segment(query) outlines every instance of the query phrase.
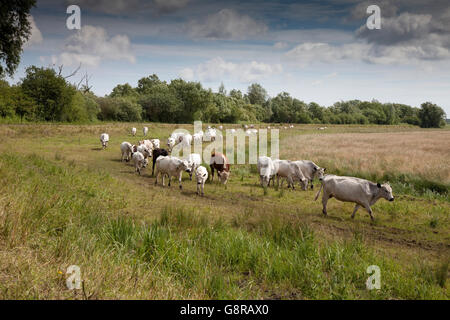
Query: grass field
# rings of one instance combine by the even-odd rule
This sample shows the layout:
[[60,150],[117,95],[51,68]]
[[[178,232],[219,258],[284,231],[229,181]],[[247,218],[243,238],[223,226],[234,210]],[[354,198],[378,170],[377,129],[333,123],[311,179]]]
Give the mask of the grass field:
[[[130,164],[121,163],[119,146],[122,141],[138,142],[143,124],[108,124],[95,125],[0,125],[0,299],[449,299],[450,225],[450,129],[425,130],[409,126],[330,126],[320,133],[314,125],[299,125],[292,129],[280,131],[280,159],[309,159],[326,168],[328,173],[353,175],[378,181],[390,180],[396,200],[392,203],[381,200],[373,207],[375,219],[372,223],[367,213],[360,210],[353,221],[350,217],[354,205],[330,200],[327,218],[321,214],[321,201],[313,201],[316,190],[261,189],[254,165],[233,166],[229,184],[206,183],[204,198],[195,195],[196,185],[185,175],[181,192],[175,184],[170,188],[155,185],[149,168],[139,177]],[[66,268],[71,265],[80,265],[85,290],[69,291],[66,286]],[[366,290],[367,268],[375,264],[381,269],[381,290]],[[164,143],[175,125],[149,124],[149,137],[158,137]],[[99,135],[107,131],[112,139],[107,150],[101,150]],[[138,137],[130,137],[131,126],[138,127]]]

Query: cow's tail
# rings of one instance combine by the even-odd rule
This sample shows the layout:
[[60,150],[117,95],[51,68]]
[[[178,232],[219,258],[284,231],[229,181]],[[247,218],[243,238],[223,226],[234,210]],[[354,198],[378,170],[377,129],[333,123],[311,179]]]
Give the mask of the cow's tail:
[[321,192],[323,187],[323,183],[322,183],[319,189],[319,190],[316,195],[314,200],[315,202],[318,198]]

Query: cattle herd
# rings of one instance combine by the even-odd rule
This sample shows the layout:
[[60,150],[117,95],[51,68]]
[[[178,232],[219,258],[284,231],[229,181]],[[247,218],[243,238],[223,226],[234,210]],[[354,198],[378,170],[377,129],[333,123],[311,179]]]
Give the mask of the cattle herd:
[[[289,188],[295,189],[295,182],[299,183],[303,190],[307,190],[309,183],[312,190],[314,178],[318,178],[321,183],[320,188],[315,197],[316,201],[322,191],[323,214],[327,216],[327,202],[331,197],[344,202],[354,202],[355,206],[351,217],[354,218],[357,210],[361,207],[365,208],[373,221],[372,207],[379,199],[383,198],[389,201],[393,201],[392,189],[389,183],[380,184],[354,177],[339,176],[331,174],[325,174],[326,169],[320,167],[310,160],[300,160],[296,161],[273,159],[266,156],[258,157],[257,168],[260,178],[260,183],[263,188],[270,187],[270,181],[274,187],[277,178],[277,187],[280,187],[280,178],[282,179],[281,188],[285,179]],[[121,155],[121,161],[132,162],[136,172],[140,175],[142,169],[147,167],[150,158],[152,158],[152,176],[156,176],[155,183],[156,186],[160,175],[162,180],[162,186],[164,186],[166,175],[169,179],[168,185],[169,187],[173,176],[178,179],[180,189],[182,189],[182,173],[187,171],[192,181],[192,175],[195,175],[197,186],[197,194],[203,196],[205,183],[208,179],[208,170],[202,165],[202,157],[198,154],[192,153],[182,159],[170,155],[174,146],[178,144],[190,147],[193,141],[214,141],[218,133],[215,128],[209,127],[205,132],[200,131],[192,135],[185,133],[172,133],[167,140],[167,149],[160,148],[160,139],[148,139],[140,141],[135,145],[125,141],[120,145]],[[213,151],[210,158],[211,180],[213,182],[215,170],[221,183],[227,184],[230,176],[230,163],[224,154]],[[103,149],[107,148],[110,136],[104,132],[100,137]],[[247,135],[255,135],[259,132],[251,126],[245,125],[244,128]],[[144,127],[142,132],[145,137],[148,133],[148,128]],[[131,134],[135,137],[137,129],[132,127]],[[223,130],[223,126],[219,126],[219,130]],[[236,129],[230,129],[232,133]]]

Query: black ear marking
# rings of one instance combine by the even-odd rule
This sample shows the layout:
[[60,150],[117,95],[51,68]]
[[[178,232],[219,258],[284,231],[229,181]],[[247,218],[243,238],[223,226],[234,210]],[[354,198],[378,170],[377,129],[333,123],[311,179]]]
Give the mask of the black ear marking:
[[380,188],[381,188],[381,184],[379,183],[377,183],[377,187]]

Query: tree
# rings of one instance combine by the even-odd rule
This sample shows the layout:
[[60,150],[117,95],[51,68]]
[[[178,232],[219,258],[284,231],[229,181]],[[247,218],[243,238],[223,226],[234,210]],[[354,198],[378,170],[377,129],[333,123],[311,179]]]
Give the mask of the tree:
[[33,66],[26,69],[26,76],[22,80],[21,87],[24,93],[36,101],[37,109],[37,113],[36,115],[38,120],[53,121],[64,121],[68,118],[64,113],[70,112],[73,98],[77,91],[73,86],[66,82],[66,81],[63,77],[56,74],[55,70],[48,68],[40,68]]
[[444,110],[440,107],[430,102],[426,102],[421,105],[421,109],[419,111],[418,115],[420,122],[420,126],[423,128],[437,128],[445,126],[445,122],[446,116]]
[[[7,74],[12,76],[20,62],[20,57],[23,46],[27,41],[31,34],[31,29],[29,17],[29,12],[36,2],[35,0],[10,0],[1,2],[0,8],[0,79]],[[1,62],[4,61],[4,66]]]
[[137,98],[138,97],[138,93],[136,91],[130,84],[126,83],[127,84],[121,85],[120,84],[113,88],[112,93],[111,91],[110,97],[116,98],[119,97],[133,97]]
[[256,104],[263,105],[267,100],[268,96],[267,92],[260,84],[254,83],[249,86],[247,95],[251,104]]
[[136,89],[137,92],[142,95],[148,94],[152,88],[153,87],[160,84],[166,82],[161,82],[157,75],[155,74],[150,75],[150,76],[142,78],[138,81],[138,85]]

